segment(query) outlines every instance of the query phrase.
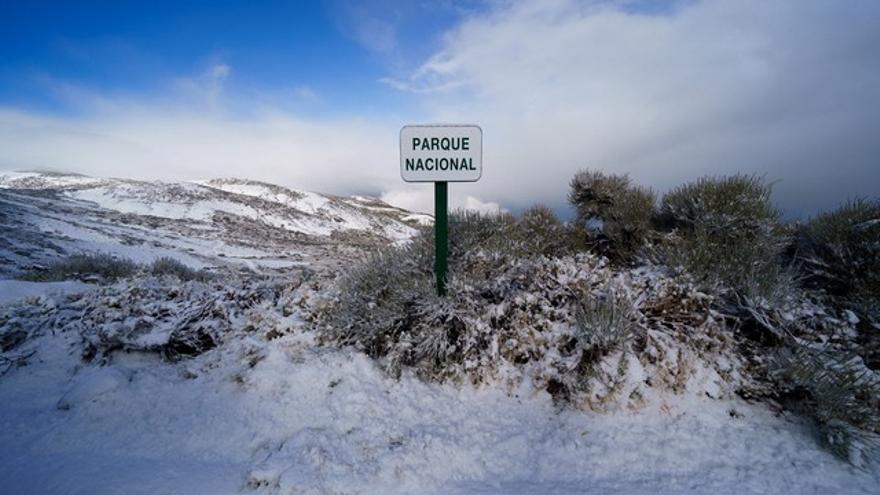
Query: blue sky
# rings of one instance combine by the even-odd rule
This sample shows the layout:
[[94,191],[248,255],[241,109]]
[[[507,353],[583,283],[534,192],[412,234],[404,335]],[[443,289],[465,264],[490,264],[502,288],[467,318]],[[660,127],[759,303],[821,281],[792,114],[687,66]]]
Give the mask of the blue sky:
[[[316,114],[375,112],[379,109],[398,109],[409,103],[406,96],[379,81],[430,54],[441,33],[467,8],[445,3],[412,7],[390,2],[357,3],[336,1],[237,2],[225,1],[199,1],[5,2],[0,9],[0,102],[61,112],[77,110],[75,103],[57,95],[56,84],[73,84],[112,95],[163,94],[181,75],[198,73],[220,63],[232,68],[226,84],[230,91],[245,93],[252,91],[287,93],[287,98],[279,97],[279,104],[299,105],[303,110]],[[370,35],[369,19],[361,17],[364,12],[381,20]],[[393,40],[370,40],[390,35]]]
[[396,134],[403,124],[433,122],[476,123],[484,129],[484,174],[480,182],[452,187],[452,205],[479,209],[504,208],[516,211],[539,201],[564,212],[567,181],[581,167],[630,174],[634,180],[661,191],[701,176],[754,172],[775,183],[775,199],[791,216],[805,216],[853,197],[875,197],[879,183],[880,73],[880,3],[873,0],[500,0],[252,2],[40,2],[0,2],[0,170],[50,170],[143,179],[186,180],[232,175],[338,194],[369,193],[407,208],[430,210],[431,187],[400,182]]

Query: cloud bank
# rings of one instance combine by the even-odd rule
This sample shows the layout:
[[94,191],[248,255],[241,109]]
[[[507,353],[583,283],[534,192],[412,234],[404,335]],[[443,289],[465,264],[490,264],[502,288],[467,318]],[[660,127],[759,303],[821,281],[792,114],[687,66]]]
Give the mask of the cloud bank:
[[678,3],[662,11],[643,12],[626,2],[549,1],[502,3],[460,22],[445,34],[439,50],[404,78],[389,78],[385,81],[419,102],[411,121],[405,116],[318,119],[262,107],[234,113],[228,108],[246,106],[248,99],[223,92],[224,82],[235,77],[234,68],[219,63],[197,78],[183,80],[174,94],[162,100],[86,98],[86,110],[72,115],[51,115],[9,107],[0,109],[0,169],[44,168],[70,170],[97,175],[182,179],[235,175],[334,193],[373,193],[402,206],[429,211],[432,205],[430,185],[403,185],[398,174],[397,135],[400,125],[427,121],[480,124],[484,131],[484,175],[479,183],[452,185],[452,205],[516,210],[538,201],[563,209],[568,180],[578,168],[589,167],[632,175],[636,181],[662,190],[705,174],[759,173],[776,182],[776,200],[793,215],[809,214],[855,196],[876,196],[880,177],[880,139],[875,138],[880,124],[880,3],[872,1],[788,0],[711,0]]
[[484,18],[469,20],[447,34],[444,48],[406,80],[397,82],[423,94],[437,120],[479,122],[485,130],[485,172],[478,194],[515,207],[533,200],[552,201],[564,198],[567,179],[581,166],[631,174],[637,181],[663,189],[704,174],[757,173],[777,182],[776,198],[789,212],[804,213],[830,207],[849,196],[876,195],[880,177],[880,140],[875,137],[880,121],[880,29],[880,2],[718,0],[683,3],[666,12],[645,14],[626,10],[621,4],[580,3],[561,0],[515,4]]

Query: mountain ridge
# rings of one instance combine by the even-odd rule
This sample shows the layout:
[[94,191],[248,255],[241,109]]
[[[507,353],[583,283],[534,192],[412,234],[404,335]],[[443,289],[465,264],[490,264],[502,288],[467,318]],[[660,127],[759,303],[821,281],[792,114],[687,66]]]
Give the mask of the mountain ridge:
[[70,174],[20,172],[0,174],[0,229],[6,234],[0,243],[1,275],[7,276],[36,264],[46,263],[60,256],[85,252],[105,252],[144,261],[167,255],[195,267],[243,266],[256,271],[288,268],[297,265],[319,263],[333,259],[347,260],[363,247],[406,241],[422,226],[431,223],[432,217],[389,205],[377,198],[358,196],[346,197],[298,190],[255,180],[230,178],[175,182],[101,178]]

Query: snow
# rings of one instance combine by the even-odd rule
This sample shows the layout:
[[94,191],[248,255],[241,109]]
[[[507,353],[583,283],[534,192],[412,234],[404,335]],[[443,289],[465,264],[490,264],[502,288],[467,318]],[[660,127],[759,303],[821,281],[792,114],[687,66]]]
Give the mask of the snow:
[[[199,183],[210,187],[232,193],[255,197],[268,201],[275,202],[307,214],[332,218],[332,222],[310,218],[303,222],[293,222],[270,215],[261,219],[274,226],[319,235],[328,235],[343,228],[355,230],[370,231],[375,227],[375,219],[363,214],[363,209],[394,214],[400,210],[390,206],[379,207],[366,205],[378,200],[360,196],[353,196],[347,201],[336,198],[335,202],[331,197],[313,192],[289,189],[254,182],[229,180],[200,181]],[[404,224],[393,222],[382,226],[383,235],[395,241],[407,239],[413,236],[416,230]],[[403,215],[400,221],[415,221],[424,225],[426,215]],[[357,204],[352,208],[352,202],[366,204]]]
[[13,184],[18,181],[22,181],[40,176],[41,174],[33,172],[6,172],[1,174],[0,175],[0,187],[11,187],[7,184]]
[[51,294],[82,292],[94,287],[84,283],[75,281],[47,282],[35,282],[18,280],[0,279],[0,305],[12,303],[23,299]]
[[[347,229],[369,231],[375,227],[375,219],[359,211],[370,209],[363,206],[357,208],[333,203],[329,197],[311,192],[291,190],[276,186],[247,182],[242,183],[219,180],[163,185],[159,183],[114,183],[106,187],[96,187],[67,192],[69,197],[82,201],[88,201],[100,207],[128,214],[152,216],[175,220],[191,220],[208,223],[217,212],[226,213],[259,221],[275,227],[314,236],[330,236],[333,232]],[[285,206],[281,213],[268,212],[240,201],[211,198],[211,190],[219,190],[237,195],[253,197]],[[383,227],[387,235],[395,241],[415,234],[413,229],[397,221]],[[189,194],[191,198],[164,197],[168,192],[177,189]],[[291,216],[290,211],[299,213]]]
[[[242,341],[176,365],[163,363],[147,355],[119,353],[106,367],[84,366],[70,348],[69,335],[41,336],[41,359],[0,379],[0,480],[16,494],[125,493],[441,493],[446,494],[519,493],[876,493],[877,475],[858,471],[818,448],[810,426],[743,402],[716,400],[685,395],[670,395],[640,411],[603,414],[558,409],[545,393],[506,393],[499,387],[477,388],[427,384],[407,374],[397,381],[384,375],[367,356],[351,350],[315,348],[304,333],[266,342]],[[244,363],[243,354],[261,356],[252,368]]]
[[67,410],[73,407],[80,407],[87,403],[96,401],[103,395],[115,390],[129,381],[129,377],[117,368],[111,367],[85,368],[60,399],[56,407],[61,410]]
[[125,213],[140,215],[148,215],[177,220],[184,219],[200,221],[209,221],[215,212],[223,212],[257,219],[260,215],[255,209],[242,204],[229,201],[199,201],[192,203],[158,201],[151,198],[123,194],[132,188],[116,188],[112,189],[96,188],[76,191],[67,194],[73,198],[92,202],[103,208]]
[[100,185],[104,180],[86,176],[78,175],[48,174],[33,172],[5,172],[0,174],[0,189],[19,188],[28,189],[32,188],[41,189],[63,189],[77,187],[90,187]]
[[433,225],[434,220],[432,216],[425,214],[411,214],[403,217],[402,220],[405,221],[414,221],[423,226],[428,226]]
[[200,183],[213,188],[236,194],[255,197],[280,204],[311,214],[315,214],[327,209],[330,200],[322,195],[311,192],[285,189],[277,186],[271,187],[267,185],[256,183],[246,183],[215,181],[205,181]]

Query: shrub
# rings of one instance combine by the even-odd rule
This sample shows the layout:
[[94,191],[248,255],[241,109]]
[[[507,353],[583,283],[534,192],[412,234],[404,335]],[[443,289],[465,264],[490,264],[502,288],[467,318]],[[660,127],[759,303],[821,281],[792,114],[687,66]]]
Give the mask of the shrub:
[[851,355],[838,355],[796,343],[794,349],[782,358],[782,376],[793,386],[805,392],[806,411],[818,422],[824,441],[833,453],[857,466],[862,467],[871,462],[880,461],[880,382],[873,372],[867,368],[860,357]]
[[[465,210],[453,212],[449,217],[449,256],[451,261],[460,260],[464,254],[476,250],[480,250],[517,255],[523,254],[525,250],[522,237],[517,233],[517,219],[509,213],[483,213]],[[433,229],[422,232],[433,240]]]
[[801,232],[800,257],[804,264],[810,281],[835,296],[844,298],[856,304],[874,302],[874,307],[880,299],[880,201],[855,200],[847,203],[834,211],[822,214],[811,220]]
[[576,305],[574,313],[577,344],[582,353],[580,365],[583,367],[592,363],[614,350],[621,349],[632,337],[637,326],[638,312],[628,297],[617,287],[612,286],[604,293],[596,297],[587,296]]
[[[456,212],[450,215],[448,298],[435,297],[433,265],[433,230],[425,228],[408,244],[377,253],[342,277],[338,284],[338,294],[332,304],[320,315],[326,340],[356,346],[381,361],[390,373],[397,374],[403,366],[413,367],[424,376],[436,379],[471,377],[477,381],[483,374],[463,371],[463,362],[484,363],[477,368],[489,368],[494,360],[488,354],[486,312],[491,306],[504,305],[515,297],[535,297],[545,305],[539,308],[529,307],[524,312],[553,313],[555,321],[564,317],[558,312],[574,299],[575,276],[560,274],[562,281],[544,280],[548,275],[541,271],[553,264],[559,253],[571,251],[567,237],[571,232],[546,208],[536,207],[527,211],[521,220],[505,213],[491,214]],[[518,314],[518,307],[505,307],[504,314],[493,321],[496,326],[512,324],[511,318],[529,318]],[[520,357],[519,350],[504,350]]]
[[723,292],[730,289],[730,295],[737,305],[753,306],[780,305],[791,290],[792,278],[789,270],[782,266],[781,256],[788,237],[779,221],[780,213],[770,202],[771,186],[758,176],[735,175],[721,178],[706,177],[672,190],[663,197],[660,210],[661,223],[672,229],[659,245],[657,251],[662,261],[668,266],[688,272],[701,287]]
[[133,275],[138,270],[138,265],[130,259],[117,257],[106,253],[99,253],[95,254],[79,254],[70,256],[52,263],[43,269],[33,270],[24,274],[21,278],[33,281],[60,281],[72,279],[82,279],[92,277],[97,277],[107,280],[115,280]]
[[704,177],[674,189],[664,196],[661,203],[661,217],[672,221],[673,227],[683,230],[703,229],[721,235],[740,229],[759,236],[768,226],[777,226],[780,214],[771,202],[772,187],[763,178],[753,175],[736,174],[732,176],[722,177]]
[[[657,272],[648,268],[616,275],[603,257],[581,252],[565,257],[518,255],[521,245],[512,238],[525,221],[505,216],[455,213],[450,220],[453,225],[450,242],[455,253],[451,258],[446,298],[435,297],[430,230],[426,230],[407,245],[381,252],[339,278],[332,300],[314,307],[312,315],[318,326],[321,343],[353,346],[369,354],[393,377],[406,368],[431,381],[467,381],[473,383],[500,380],[516,387],[525,379],[557,400],[580,407],[607,408],[625,401],[637,408],[644,388],[653,386],[683,390],[690,375],[690,355],[713,355],[728,344],[719,339],[719,324],[708,313],[708,296],[670,279],[657,279]],[[629,374],[645,373],[644,366],[658,371],[650,384]],[[682,349],[693,345],[693,354]]]
[[523,212],[518,223],[518,233],[523,238],[524,250],[527,255],[541,255],[551,257],[565,256],[574,253],[582,242],[579,236],[579,231],[569,224],[563,224],[551,209],[543,205],[534,205]]
[[[433,265],[434,261],[433,228],[424,228],[406,245],[374,253],[363,263],[352,268],[339,282],[339,295],[325,321],[333,340],[357,346],[373,357],[389,355],[391,343],[399,344],[401,339],[410,339],[414,331],[427,330],[424,322],[454,322],[455,307],[436,299],[435,294]],[[493,280],[510,260],[555,250],[559,241],[557,229],[562,227],[546,218],[546,212],[532,212],[521,225],[511,214],[458,211],[449,216],[449,279],[475,281]],[[394,368],[401,363],[412,363],[426,357],[431,345],[426,343],[411,353],[401,354],[398,348],[391,360]]]
[[656,197],[652,190],[632,185],[628,175],[617,175],[585,170],[577,173],[570,182],[569,202],[575,209],[578,224],[589,228],[598,232],[597,245],[602,253],[618,261],[631,261],[643,246],[650,231],[652,217],[655,212]]
[[880,201],[855,200],[846,203],[834,211],[822,214],[809,221],[801,230],[797,245],[797,258],[803,268],[808,286],[825,291],[830,297],[832,302],[839,310],[854,310],[861,319],[859,328],[861,353],[872,368],[880,369],[880,308]]
[[433,297],[433,266],[416,247],[403,247],[375,253],[362,263],[353,267],[340,281],[338,298],[326,318],[327,328],[333,339],[343,344],[354,345],[374,358],[387,354],[390,346],[399,336],[408,321],[417,301]]
[[209,281],[213,276],[208,272],[204,270],[196,270],[189,267],[176,259],[169,257],[159,257],[149,267],[149,271],[152,275],[159,276],[172,276],[184,281],[196,280],[199,281]]

